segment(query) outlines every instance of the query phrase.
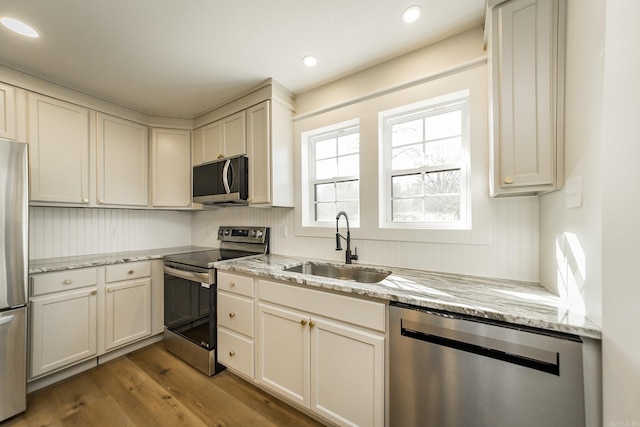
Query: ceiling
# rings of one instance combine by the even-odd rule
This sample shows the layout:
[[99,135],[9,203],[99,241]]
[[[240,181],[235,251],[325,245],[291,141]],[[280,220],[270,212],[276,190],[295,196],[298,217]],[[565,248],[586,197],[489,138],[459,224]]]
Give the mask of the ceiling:
[[[191,118],[248,90],[271,77],[297,94],[414,50],[481,24],[484,16],[484,0],[141,0],[115,0],[97,1],[75,0],[0,0],[0,16],[9,16],[26,22],[40,32],[40,38],[32,39],[17,35],[0,25],[0,64],[150,115]],[[413,4],[421,5],[424,13],[416,23],[406,24],[400,18],[401,11]],[[317,57],[319,63],[313,68],[304,67],[301,59],[310,54]]]

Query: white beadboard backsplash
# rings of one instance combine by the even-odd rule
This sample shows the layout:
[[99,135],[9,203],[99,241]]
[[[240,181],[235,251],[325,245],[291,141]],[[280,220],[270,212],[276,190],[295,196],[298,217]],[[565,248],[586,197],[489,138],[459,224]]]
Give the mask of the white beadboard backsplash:
[[[491,200],[495,205],[490,244],[480,245],[410,242],[371,240],[359,240],[356,233],[352,232],[352,244],[358,247],[359,263],[390,266],[528,281],[538,282],[538,199],[534,197],[522,198],[508,198]],[[335,251],[335,230],[327,229],[327,238],[295,236],[295,213],[294,209],[230,207],[211,211],[194,212],[192,219],[192,245],[218,247],[216,232],[219,225],[251,225],[271,227],[271,252],[282,255],[299,256],[339,261],[344,259],[344,252]],[[287,231],[287,237],[282,236],[283,226]]]
[[[151,249],[191,245],[213,247],[219,246],[216,233],[219,225],[254,225],[271,227],[271,252],[282,255],[299,256],[339,261],[343,260],[344,252],[335,252],[334,230],[327,229],[327,238],[295,236],[295,213],[294,209],[233,207],[198,212],[44,207],[32,207],[30,211],[30,259],[36,259]],[[358,247],[359,263],[389,266],[538,282],[538,199],[532,197],[496,199],[491,202],[497,205],[493,211],[491,243],[479,245],[365,240],[358,239],[357,232],[353,233],[353,244]],[[287,238],[281,234],[285,227],[287,231]]]
[[36,259],[151,249],[191,245],[191,212],[182,211],[72,208],[44,207],[30,207],[30,216],[29,243],[30,259]]

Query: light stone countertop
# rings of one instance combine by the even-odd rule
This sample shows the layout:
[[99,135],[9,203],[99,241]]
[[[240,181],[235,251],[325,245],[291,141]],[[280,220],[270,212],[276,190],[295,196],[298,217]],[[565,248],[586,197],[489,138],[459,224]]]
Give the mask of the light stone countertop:
[[234,260],[222,261],[214,265],[218,269],[288,282],[292,284],[385,300],[405,303],[427,308],[437,309],[520,325],[567,333],[601,340],[601,328],[584,315],[569,310],[562,300],[537,283],[485,278],[391,267],[369,266],[357,263],[353,266],[380,270],[391,270],[392,274],[379,283],[369,284],[283,271],[302,262],[320,262],[341,266],[345,266],[336,262],[274,255],[262,255]]
[[[391,270],[392,274],[379,283],[370,284],[282,271],[286,268],[305,262],[322,262],[339,266],[345,265],[331,261],[273,255],[258,255],[246,258],[216,262],[215,267],[222,270],[278,280],[304,286],[388,301],[393,301],[511,323],[598,339],[602,336],[600,327],[582,314],[570,310],[562,300],[537,283],[440,273],[393,267],[385,267],[354,264],[354,267]],[[29,260],[29,274],[33,274],[163,258],[165,255],[213,249],[205,247],[184,246],[158,249],[55,258]]]
[[157,249],[99,254],[53,258],[29,260],[29,274],[33,274],[90,267],[156,259],[162,259],[165,255],[209,250],[213,248],[192,246],[182,246]]

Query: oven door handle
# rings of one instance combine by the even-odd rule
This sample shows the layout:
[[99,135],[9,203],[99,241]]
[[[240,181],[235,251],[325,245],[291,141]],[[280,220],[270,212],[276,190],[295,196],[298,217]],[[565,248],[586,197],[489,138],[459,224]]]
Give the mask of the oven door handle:
[[187,271],[180,270],[166,266],[164,266],[164,272],[170,275],[192,281],[203,283],[209,283],[209,273],[202,273]]

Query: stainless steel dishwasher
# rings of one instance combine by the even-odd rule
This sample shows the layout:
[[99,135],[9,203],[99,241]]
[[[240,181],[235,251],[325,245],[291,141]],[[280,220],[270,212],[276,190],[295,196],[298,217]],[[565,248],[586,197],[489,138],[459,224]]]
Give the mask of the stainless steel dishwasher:
[[561,426],[585,426],[582,353],[582,343],[578,336],[555,333],[436,310],[426,309],[392,302],[390,308],[389,402],[391,427],[431,426],[446,427],[473,427]]

